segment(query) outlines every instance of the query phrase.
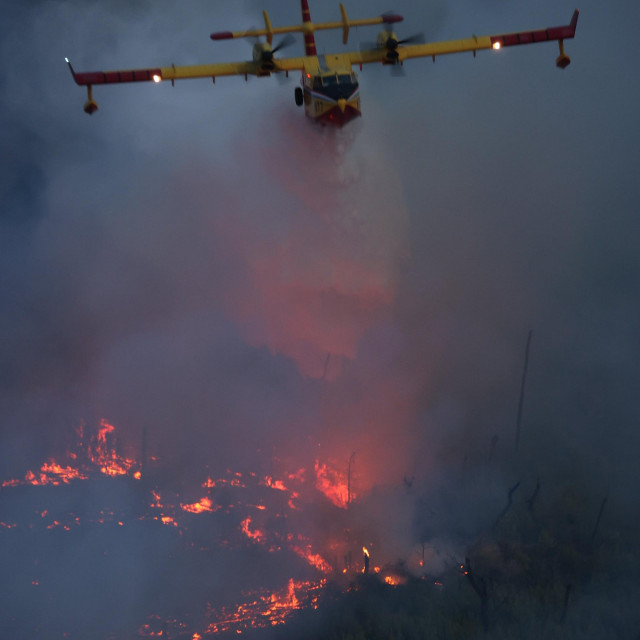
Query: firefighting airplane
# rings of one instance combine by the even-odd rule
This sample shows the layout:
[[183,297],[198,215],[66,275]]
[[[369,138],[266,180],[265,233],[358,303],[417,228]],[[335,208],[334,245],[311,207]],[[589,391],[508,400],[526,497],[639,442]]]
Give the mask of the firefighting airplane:
[[[218,76],[269,76],[274,73],[302,72],[301,86],[295,88],[295,101],[298,106],[304,105],[306,115],[318,123],[341,126],[361,115],[358,79],[353,66],[379,62],[397,69],[407,58],[430,57],[434,60],[440,55],[472,51],[474,57],[479,50],[558,40],[560,52],[555,64],[562,69],[569,65],[571,59],[565,54],[563,40],[575,37],[579,11],[575,11],[569,25],[500,35],[480,36],[457,40],[428,43],[409,44],[422,39],[419,35],[400,40],[390,26],[402,21],[403,17],[392,12],[373,18],[354,20],[348,18],[344,5],[340,3],[341,20],[334,22],[312,23],[307,0],[301,0],[302,24],[284,27],[272,27],[268,14],[263,10],[265,28],[245,31],[211,33],[212,40],[265,37],[265,41],[258,41],[253,47],[252,61],[114,71],[76,72],[66,58],[76,84],[87,87],[88,98],[83,110],[91,115],[99,108],[92,95],[93,85],[117,83],[170,80],[173,86],[175,80],[191,78],[212,78],[213,83]],[[334,54],[317,55],[314,32],[329,29],[343,29],[343,43],[347,45],[350,27],[384,24],[375,44],[368,49]],[[291,34],[298,32],[304,35],[305,57],[278,58],[273,55],[293,42]],[[275,34],[288,34],[274,47],[273,39]]]

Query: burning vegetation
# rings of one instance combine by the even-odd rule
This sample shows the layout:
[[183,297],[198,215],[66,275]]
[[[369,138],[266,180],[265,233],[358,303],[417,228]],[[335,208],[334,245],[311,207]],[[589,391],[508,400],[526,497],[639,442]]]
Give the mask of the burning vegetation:
[[[390,562],[379,540],[372,540],[359,510],[366,499],[384,503],[383,497],[352,492],[352,457],[342,470],[329,460],[315,462],[314,467],[264,474],[226,469],[219,473],[205,472],[198,485],[178,491],[161,482],[161,463],[155,458],[123,456],[113,426],[104,420],[96,429],[78,428],[76,441],[63,460],[49,459],[36,470],[2,482],[0,492],[0,538],[6,570],[1,582],[5,613],[0,621],[2,637],[74,638],[87,637],[118,640],[131,637],[195,640],[218,637],[259,637],[266,628],[286,639],[432,637],[463,640],[497,632],[505,637],[610,637],[593,633],[599,612],[590,605],[590,592],[604,585],[620,598],[628,579],[620,579],[623,570],[637,577],[637,548],[611,543],[615,537],[606,526],[608,496],[592,512],[594,523],[587,527],[590,504],[574,492],[556,490],[553,499],[544,499],[544,485],[515,484],[504,495],[505,504],[459,558],[452,554],[440,561],[437,575],[426,567],[441,552],[431,544],[427,527],[410,556]],[[522,635],[523,619],[532,632]],[[404,492],[414,491],[405,481]]]
[[[28,584],[33,599],[49,598],[53,584],[48,566],[51,561],[38,549],[48,532],[60,531],[68,536],[57,542],[71,553],[78,539],[98,537],[102,546],[94,549],[87,560],[90,567],[101,555],[106,562],[139,535],[151,542],[165,529],[169,535],[159,536],[170,562],[179,558],[186,565],[196,564],[198,591],[204,574],[214,568],[209,563],[224,565],[224,571],[235,572],[226,585],[215,584],[205,602],[198,593],[199,608],[190,604],[180,613],[170,616],[158,602],[167,597],[148,600],[146,618],[137,625],[138,637],[206,637],[282,625],[294,612],[316,607],[328,580],[347,571],[363,571],[359,563],[343,567],[348,557],[345,511],[354,497],[347,489],[347,477],[319,460],[311,472],[301,468],[293,472],[264,476],[227,469],[219,475],[207,474],[191,501],[160,484],[159,460],[127,457],[121,453],[114,426],[103,420],[93,432],[84,425],[76,431],[76,440],[61,462],[50,458],[36,471],[28,471],[21,477],[2,481],[0,498],[4,505],[0,531],[5,537],[5,548],[18,545],[30,566]],[[308,500],[316,500],[322,495],[338,526],[333,529],[337,539],[318,539],[314,527],[309,525]],[[163,564],[168,561],[147,549],[141,551],[142,564]],[[60,622],[51,637],[62,637],[77,630],[72,621]],[[17,542],[25,533],[30,537],[31,549]],[[91,577],[83,574],[80,583],[92,588]],[[95,574],[108,570],[101,560]],[[34,625],[32,633],[42,633],[42,628]],[[220,567],[212,572],[218,583]],[[254,558],[247,569],[246,555]],[[13,624],[19,627],[19,616],[13,617]],[[103,539],[103,532],[109,532],[110,540]],[[115,630],[108,638],[121,637]],[[248,590],[245,582],[257,586]],[[179,601],[171,587],[168,591]]]

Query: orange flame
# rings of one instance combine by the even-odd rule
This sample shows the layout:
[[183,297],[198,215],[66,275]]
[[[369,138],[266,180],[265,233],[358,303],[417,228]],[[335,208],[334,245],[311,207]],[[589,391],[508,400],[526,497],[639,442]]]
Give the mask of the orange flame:
[[400,576],[394,575],[386,575],[384,578],[385,583],[391,586],[398,586],[403,584],[406,582],[406,578]]
[[263,542],[265,538],[265,534],[261,530],[257,529],[251,531],[249,527],[251,523],[251,517],[247,517],[246,519],[242,521],[240,527],[242,532],[249,538],[257,542]]
[[184,511],[192,513],[197,514],[205,512],[212,512],[216,510],[213,505],[212,500],[208,497],[204,496],[199,502],[188,504],[181,503],[180,506]]
[[310,545],[304,549],[300,547],[293,547],[294,552],[307,561],[312,566],[322,573],[328,574],[332,572],[332,567],[318,554],[312,552]]
[[339,472],[334,469],[329,468],[327,464],[321,464],[317,461],[315,462],[316,484],[316,488],[320,491],[336,506],[343,509],[348,508],[349,499],[356,497],[353,494],[349,495],[348,483],[344,473]]
[[[101,473],[111,476],[125,475],[131,472],[135,479],[141,479],[142,475],[140,469],[132,470],[140,465],[135,460],[126,458],[118,454],[115,446],[111,444],[115,428],[103,419],[97,434],[90,438],[87,444],[84,440],[84,428],[81,424],[77,430],[79,441],[77,445],[84,453],[83,458],[86,463],[73,466],[60,464],[53,459],[45,462],[37,472],[30,470],[26,472],[23,480],[13,479],[3,481],[0,488],[13,487],[24,484],[30,484],[35,486],[67,484],[74,480],[86,480],[93,467],[97,468]],[[77,463],[79,456],[77,452],[71,451],[66,454],[67,459]]]
[[241,635],[246,629],[256,629],[284,624],[289,616],[295,611],[306,605],[316,609],[318,605],[318,593],[327,582],[323,580],[317,582],[305,581],[300,582],[290,579],[285,589],[263,595],[259,595],[255,601],[239,604],[231,610],[224,607],[219,610],[212,610],[208,613],[217,620],[209,625],[203,634],[212,634],[234,632]]
[[96,438],[97,442],[90,452],[91,461],[98,467],[103,474],[111,476],[126,475],[137,464],[135,460],[125,458],[117,454],[115,447],[109,445],[110,436],[115,432],[115,427],[103,419],[100,423],[100,428]]

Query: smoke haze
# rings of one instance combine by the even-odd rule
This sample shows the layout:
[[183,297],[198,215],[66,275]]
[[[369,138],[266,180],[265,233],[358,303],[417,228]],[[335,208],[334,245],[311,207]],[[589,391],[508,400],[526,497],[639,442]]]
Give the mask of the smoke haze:
[[[576,39],[565,44],[573,62],[563,73],[553,67],[557,49],[548,45],[406,63],[404,79],[376,66],[359,71],[364,118],[338,132],[313,127],[293,103],[294,73],[282,86],[273,79],[235,79],[95,88],[99,111],[89,119],[81,110],[86,93],[72,82],[63,61],[67,54],[79,71],[245,59],[251,54],[247,42],[211,43],[209,32],[260,24],[260,8],[268,9],[274,25],[298,22],[298,2],[144,2],[54,0],[11,5],[0,28],[3,171],[0,175],[1,471],[10,478],[65,450],[78,424],[106,419],[118,426],[122,446],[137,452],[146,427],[150,446],[168,476],[186,484],[208,469],[312,469],[317,458],[345,469],[354,451],[354,491],[362,497],[361,528],[391,560],[414,552],[426,540],[438,554],[459,552],[491,524],[516,481],[529,496],[539,477],[549,492],[577,486],[592,507],[609,494],[612,513],[625,514],[637,501],[638,410],[634,393],[640,383],[638,216],[637,40],[629,26],[640,20],[640,8],[623,1],[583,3]],[[401,2],[401,36],[424,30],[428,38],[444,39],[567,23],[575,6],[570,1]],[[514,454],[515,425],[528,331],[533,330],[519,452]],[[389,10],[385,2],[354,0],[346,6],[352,18]],[[319,52],[341,49],[340,34],[316,34]],[[336,19],[338,7],[311,2],[314,20]],[[376,37],[374,28],[352,31],[350,44]]]

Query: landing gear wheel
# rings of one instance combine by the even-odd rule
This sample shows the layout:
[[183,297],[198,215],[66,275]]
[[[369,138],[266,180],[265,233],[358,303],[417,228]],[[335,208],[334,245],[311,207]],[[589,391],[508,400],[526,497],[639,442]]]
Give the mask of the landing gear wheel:
[[295,98],[295,102],[297,106],[302,106],[304,101],[303,91],[301,87],[296,87],[295,90],[294,94]]

